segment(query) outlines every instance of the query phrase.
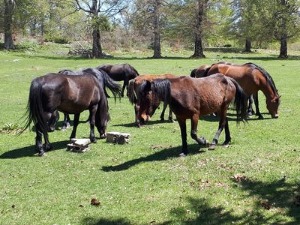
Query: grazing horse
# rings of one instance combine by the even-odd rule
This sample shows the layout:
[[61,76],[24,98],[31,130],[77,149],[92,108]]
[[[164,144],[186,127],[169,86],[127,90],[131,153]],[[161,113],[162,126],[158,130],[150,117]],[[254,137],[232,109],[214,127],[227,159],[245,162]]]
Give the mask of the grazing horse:
[[117,81],[124,81],[121,93],[121,96],[124,97],[124,93],[125,87],[128,87],[129,80],[136,78],[139,74],[136,69],[132,66],[128,64],[121,64],[111,65],[107,64],[109,65],[103,65],[96,67],[96,69],[103,70],[114,80]]
[[216,112],[219,117],[220,117],[218,129],[208,149],[215,149],[220,135],[223,129],[225,128],[225,138],[224,145],[229,145],[231,139],[227,116],[227,110],[230,103],[234,100],[236,112],[237,112],[237,119],[246,119],[247,104],[246,106],[247,97],[238,83],[233,79],[220,74],[216,74],[205,78],[180,77],[161,80],[147,81],[145,85],[139,90],[137,97],[140,106],[138,114],[138,117],[142,118],[146,112],[149,112],[150,108],[150,104],[149,103],[159,96],[163,97],[169,105],[176,117],[180,127],[182,142],[182,149],[181,156],[188,155],[186,131],[186,120],[191,118],[191,136],[199,145],[206,145],[208,144],[205,138],[197,136],[197,127],[199,118],[203,115],[207,115]]
[[[94,76],[99,79],[104,89],[104,92],[107,98],[108,97],[110,96],[107,94],[106,87],[108,87],[112,92],[113,93],[118,93],[118,96],[121,88],[119,84],[115,82],[109,76],[105,71],[92,68],[88,68],[84,69],[75,71],[66,69],[59,71],[60,74],[73,75],[77,76],[78,75],[82,75],[86,73],[88,73]],[[63,123],[62,130],[64,130],[69,127],[70,127],[70,119],[69,114],[65,113],[64,114],[64,118]]]
[[[158,79],[174,78],[176,75],[169,74],[157,75],[153,75],[147,74],[149,75],[141,75],[131,80],[130,81],[128,86],[127,95],[131,103],[134,104],[135,116],[135,121],[138,127],[141,127],[141,122],[145,123],[143,122],[149,121],[150,117],[155,113],[155,111],[159,106],[161,101],[164,101],[163,109],[160,116],[161,121],[164,121],[164,115],[168,104],[162,98],[160,99],[154,99],[154,101],[151,101],[151,114],[147,114],[146,118],[142,118],[142,120],[141,120],[137,117],[137,113],[139,109],[139,104],[137,104],[137,95],[136,93],[138,92],[142,85],[144,85],[146,81],[152,81]],[[169,121],[173,122],[172,112],[170,108],[169,111],[169,118],[168,116]]]
[[[31,83],[27,108],[27,121],[24,130],[29,127],[32,122],[35,124],[36,140],[35,146],[37,151],[40,156],[44,155],[45,151],[52,149],[48,136],[48,132],[51,125],[55,119],[57,111],[61,111],[70,114],[74,114],[74,126],[70,138],[75,138],[80,115],[84,110],[89,110],[90,134],[90,138],[91,142],[96,142],[94,131],[95,126],[100,134],[100,138],[106,138],[106,128],[109,118],[107,97],[106,99],[101,81],[97,77],[90,74],[85,74],[78,76],[51,73],[46,75],[33,79]],[[44,136],[45,144],[41,143]]]
[[273,119],[279,117],[278,110],[280,103],[280,97],[277,90],[274,82],[272,78],[268,72],[264,69],[255,64],[251,63],[247,63],[242,65],[238,65],[222,62],[213,64],[209,67],[205,66],[200,67],[194,71],[195,77],[204,77],[213,74],[217,73],[221,73],[236,80],[240,85],[249,97],[253,95],[255,105],[256,109],[256,114],[260,119],[264,119],[259,109],[258,94],[259,89],[263,92],[266,97],[266,102],[267,108]]

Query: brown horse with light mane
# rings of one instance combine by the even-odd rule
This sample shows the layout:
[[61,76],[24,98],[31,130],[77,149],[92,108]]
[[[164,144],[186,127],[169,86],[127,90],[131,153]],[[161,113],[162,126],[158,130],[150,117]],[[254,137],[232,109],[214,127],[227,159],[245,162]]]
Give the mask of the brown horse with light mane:
[[199,119],[202,115],[207,115],[216,112],[219,117],[220,117],[218,129],[209,147],[210,149],[214,149],[218,142],[219,137],[223,129],[225,129],[225,138],[224,145],[229,145],[231,139],[227,116],[227,110],[230,103],[234,100],[236,112],[237,112],[237,119],[246,119],[247,104],[246,106],[247,97],[238,83],[233,79],[220,74],[216,74],[205,78],[193,78],[184,76],[173,78],[148,81],[142,86],[137,94],[137,102],[140,106],[138,110],[138,118],[143,118],[146,114],[151,113],[151,102],[156,99],[162,99],[169,104],[169,106],[174,114],[175,114],[181,130],[182,148],[181,156],[188,154],[186,128],[186,120],[191,118],[191,136],[199,145],[206,145],[208,144],[205,138],[197,136],[197,127]]
[[242,65],[237,65],[224,62],[220,62],[212,65],[208,67],[207,65],[202,66],[197,69],[192,71],[191,76],[200,77],[205,77],[217,73],[221,73],[236,80],[240,85],[248,96],[253,95],[256,108],[256,114],[261,120],[263,117],[259,110],[258,95],[259,90],[263,92],[266,97],[267,108],[273,119],[279,117],[278,110],[280,102],[280,97],[277,90],[274,82],[272,78],[268,72],[264,69],[255,64],[251,63],[247,63]]
[[[158,79],[159,79],[173,78],[177,76],[172,74],[155,75],[151,74],[148,74],[146,75],[141,75],[131,80],[130,81],[128,86],[127,95],[131,103],[134,104],[135,114],[135,121],[138,127],[142,126],[141,125],[141,122],[145,122],[150,120],[150,117],[154,114],[155,110],[159,107],[160,103],[164,99],[156,99],[153,101],[151,101],[151,113],[147,113],[143,118],[138,118],[137,115],[140,106],[137,102],[137,95],[141,88],[145,83],[147,81],[152,81]],[[162,111],[160,116],[162,122],[163,120],[164,122],[164,114],[168,104],[164,102],[163,110]],[[173,121],[171,108],[169,111],[169,115],[168,119],[172,122]]]

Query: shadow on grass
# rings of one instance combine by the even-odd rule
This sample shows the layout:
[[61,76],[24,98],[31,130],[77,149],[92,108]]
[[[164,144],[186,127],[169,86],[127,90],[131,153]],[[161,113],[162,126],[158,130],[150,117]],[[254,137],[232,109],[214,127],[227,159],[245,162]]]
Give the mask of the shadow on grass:
[[81,224],[86,225],[133,225],[133,223],[131,223],[126,219],[121,218],[117,219],[107,219],[105,218],[97,219],[89,217],[85,218],[81,221]]
[[[35,150],[35,145],[30,145],[32,146],[29,146],[21,148],[11,150],[0,155],[0,159],[13,159],[25,157],[30,157],[34,156],[35,157],[37,152]],[[69,142],[69,140],[67,140],[63,141],[55,142],[51,143],[53,147],[52,151],[64,149],[66,149],[66,147]]]
[[[277,181],[265,182],[248,179],[245,179],[239,182],[233,181],[237,187],[245,191],[250,197],[254,197],[257,201],[251,213],[243,220],[245,224],[286,224],[293,225],[300,224],[300,184],[292,183],[288,183],[286,179],[283,178]],[[264,215],[263,211],[271,210],[276,208],[278,212],[279,210],[283,216],[288,217],[292,221],[288,222],[281,217],[270,217]]]
[[[128,161],[118,165],[112,166],[104,166],[103,165],[102,170],[106,172],[119,171],[126,170],[132,167],[144,162],[163,161],[171,158],[175,158],[180,157],[179,155],[181,152],[181,146],[176,146],[178,147],[173,147],[161,150],[147,156],[134,159]],[[199,151],[200,147],[198,144],[193,144],[188,146],[189,151],[189,155],[192,155],[201,153],[202,154],[206,152],[202,150],[206,149],[202,147]]]

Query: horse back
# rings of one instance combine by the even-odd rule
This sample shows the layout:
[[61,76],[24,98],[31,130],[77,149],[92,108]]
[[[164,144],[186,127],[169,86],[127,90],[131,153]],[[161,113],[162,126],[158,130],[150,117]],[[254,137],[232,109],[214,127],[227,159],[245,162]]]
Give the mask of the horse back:
[[217,74],[212,76],[201,78],[182,77],[173,79],[170,80],[171,84],[170,103],[172,110],[177,115],[182,116],[186,118],[191,118],[193,114],[203,115],[207,115],[224,109],[233,100],[235,92],[235,88],[233,83],[221,74]]

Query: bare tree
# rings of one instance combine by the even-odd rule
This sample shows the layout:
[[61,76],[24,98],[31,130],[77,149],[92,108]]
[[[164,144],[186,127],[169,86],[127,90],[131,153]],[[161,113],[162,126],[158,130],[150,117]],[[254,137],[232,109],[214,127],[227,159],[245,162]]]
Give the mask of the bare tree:
[[160,28],[160,8],[161,4],[160,0],[155,0],[154,3],[153,17],[154,41],[153,45],[154,51],[153,59],[154,58],[161,58],[161,48],[160,33],[161,35]]
[[78,8],[80,10],[82,10],[87,13],[91,16],[92,24],[92,57],[96,58],[100,58],[105,57],[102,50],[101,41],[101,34],[100,27],[101,19],[103,19],[103,15],[101,18],[101,14],[105,14],[105,16],[109,17],[115,15],[120,12],[125,8],[126,1],[116,0],[107,1],[95,0],[90,1],[82,0],[75,0]]
[[190,57],[201,58],[205,58],[205,56],[203,52],[202,37],[202,29],[205,16],[205,8],[206,10],[208,0],[197,0],[196,3],[196,17],[194,35],[195,35],[194,54]]
[[13,33],[12,29],[13,21],[13,16],[15,4],[15,1],[13,0],[4,0],[4,48],[9,50],[10,49],[14,49],[15,47],[13,41]]

